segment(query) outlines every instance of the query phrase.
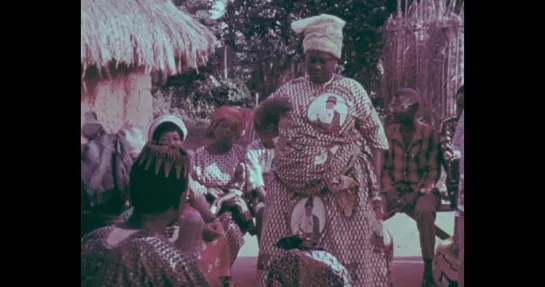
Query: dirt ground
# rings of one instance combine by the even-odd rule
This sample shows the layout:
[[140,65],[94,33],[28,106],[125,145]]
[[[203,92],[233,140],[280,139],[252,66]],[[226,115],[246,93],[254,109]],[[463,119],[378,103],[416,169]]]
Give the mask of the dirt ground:
[[[394,287],[419,287],[421,278],[423,271],[423,265],[420,252],[418,233],[415,222],[406,215],[397,215],[385,223],[387,227],[391,230],[394,237],[395,250],[394,252],[395,256],[393,266]],[[233,278],[238,287],[255,287],[255,282],[258,248],[257,241],[255,237],[246,236],[246,242],[239,254],[239,257],[235,263],[233,269]],[[453,212],[438,213],[436,224],[450,234],[452,234],[454,229],[454,216]],[[437,237],[437,244],[441,241]]]

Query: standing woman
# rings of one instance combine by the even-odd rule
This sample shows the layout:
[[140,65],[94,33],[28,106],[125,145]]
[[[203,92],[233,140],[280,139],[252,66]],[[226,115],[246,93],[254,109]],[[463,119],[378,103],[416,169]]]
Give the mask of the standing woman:
[[[224,203],[236,201],[244,205],[242,198],[247,188],[246,163],[246,149],[232,142],[241,137],[246,126],[244,115],[236,108],[228,106],[222,106],[215,110],[211,117],[211,124],[209,128],[209,136],[213,139],[212,143],[196,150],[191,160],[190,175],[196,188],[205,188],[209,194],[219,198],[213,204],[213,208],[220,210]],[[229,243],[230,262],[232,266],[244,242],[244,233],[242,229],[247,222],[236,222],[232,212],[224,212],[219,217]],[[247,205],[242,207],[247,209]]]
[[[294,235],[288,221],[297,203],[311,196],[324,202],[325,224],[317,243],[320,248],[336,257],[349,273],[349,282],[333,283],[331,277],[310,276],[311,286],[341,286],[380,287],[390,286],[386,254],[373,251],[374,231],[382,228],[373,209],[381,207],[377,177],[382,167],[382,152],[389,147],[383,127],[367,93],[363,87],[353,79],[345,78],[334,73],[337,63],[341,57],[342,32],[345,22],[337,17],[328,15],[320,15],[293,22],[292,29],[297,33],[304,33],[304,47],[307,76],[295,79],[282,86],[271,98],[262,103],[255,114],[256,126],[266,126],[266,120],[280,114],[279,127],[279,138],[276,145],[273,169],[275,176],[268,185],[258,261],[258,277],[257,286],[266,286],[268,271],[272,269],[284,268],[284,273],[289,273],[289,263],[283,267],[270,264],[287,253],[274,245],[281,239]],[[362,136],[364,140],[363,152],[358,146],[357,142]],[[298,272],[304,273],[311,267]],[[332,269],[339,267],[333,263]]]

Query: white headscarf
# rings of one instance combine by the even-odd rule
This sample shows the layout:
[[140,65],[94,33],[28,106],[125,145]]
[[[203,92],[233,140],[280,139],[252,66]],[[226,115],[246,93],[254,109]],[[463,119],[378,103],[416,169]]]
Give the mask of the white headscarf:
[[188,132],[186,127],[183,121],[179,118],[173,115],[166,115],[157,118],[151,123],[150,128],[148,134],[148,140],[151,141],[153,136],[153,134],[158,127],[162,124],[168,122],[172,123],[179,127],[183,134],[182,137],[182,141],[184,141],[187,137]]
[[146,142],[143,134],[141,130],[133,126],[131,122],[126,122],[120,131],[120,134],[124,137],[128,144],[129,148],[129,152],[133,158],[138,156],[144,146]]
[[341,55],[343,37],[342,30],[346,22],[336,16],[325,14],[320,15],[311,17],[296,21],[291,24],[292,29],[296,34],[304,33],[305,37],[303,43],[305,54],[308,50],[312,50],[326,52],[333,54],[336,58],[340,59]]

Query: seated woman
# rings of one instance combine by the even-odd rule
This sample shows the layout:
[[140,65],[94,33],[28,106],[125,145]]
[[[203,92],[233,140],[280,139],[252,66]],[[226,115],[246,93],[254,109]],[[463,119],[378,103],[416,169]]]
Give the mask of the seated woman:
[[240,137],[245,126],[244,116],[235,107],[223,106],[214,111],[211,117],[211,124],[209,128],[209,135],[214,141],[210,144],[196,150],[194,155],[191,159],[190,172],[190,181],[195,190],[206,190],[207,195],[213,203],[212,209],[221,213],[219,218],[228,238],[231,267],[234,262],[240,249],[244,243],[244,232],[251,227],[252,221],[251,213],[244,199],[245,194],[247,190],[246,149],[232,142]]
[[[216,217],[210,210],[209,205],[204,196],[204,192],[190,186],[184,199],[186,204],[181,208],[181,213],[179,221],[173,226],[167,230],[170,240],[180,249],[185,252],[191,252],[197,254],[201,259],[201,268],[210,282],[221,278],[227,282],[230,275],[228,246],[223,230]],[[187,128],[181,119],[175,116],[167,115],[155,119],[150,126],[148,137],[150,141],[162,145],[176,146],[181,147],[187,136]]]
[[197,256],[191,253],[184,253],[169,243],[164,230],[179,219],[179,209],[187,188],[187,171],[188,154],[180,148],[148,143],[135,161],[130,173],[129,190],[131,202],[134,207],[134,212],[127,222],[98,229],[84,236],[81,242],[81,286],[87,287],[98,286],[210,286],[200,268]]

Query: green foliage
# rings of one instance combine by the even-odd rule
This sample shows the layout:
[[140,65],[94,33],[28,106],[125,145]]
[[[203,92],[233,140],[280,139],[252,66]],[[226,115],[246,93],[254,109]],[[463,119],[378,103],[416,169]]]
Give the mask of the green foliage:
[[213,110],[213,105],[196,101],[191,98],[187,98],[180,100],[175,98],[174,94],[176,93],[175,88],[170,88],[166,89],[158,89],[153,95],[153,99],[154,117],[170,114],[180,117],[186,124],[192,127],[206,127],[209,123],[209,116]]
[[377,66],[379,62],[383,46],[383,38],[380,28],[391,13],[395,11],[397,0],[347,0],[343,1],[325,0],[273,0],[269,1],[251,0],[225,0],[227,3],[225,15],[220,19],[226,24],[222,32],[222,36],[225,42],[234,53],[236,71],[237,75],[247,79],[251,89],[266,97],[275,90],[280,83],[279,79],[294,65],[299,67],[304,59],[301,45],[302,37],[294,34],[289,27],[292,21],[324,13],[335,15],[347,21],[344,31],[343,55],[339,67],[339,72],[343,75],[360,81],[369,91],[379,88],[380,74]]
[[[372,91],[378,90],[380,73],[377,68],[384,43],[381,28],[388,16],[396,10],[397,0],[347,0],[343,1],[325,0],[221,0],[225,5],[224,14],[218,19],[209,19],[216,0],[173,0],[178,7],[193,15],[197,19],[212,30],[228,49],[219,48],[206,67],[169,78],[164,85],[158,86],[155,90],[167,96],[175,109],[190,109],[183,114],[206,119],[214,106],[222,104],[232,104],[251,107],[254,101],[250,96],[250,91],[259,93],[260,99],[264,99],[277,89],[284,80],[302,75],[303,53],[301,36],[291,32],[290,24],[296,20],[324,13],[335,15],[345,20],[343,53],[338,72],[343,75],[358,80],[373,95]],[[228,71],[229,77],[237,80],[223,80],[224,69]],[[209,76],[217,77],[219,84],[213,82]]]
[[[171,76],[166,79],[162,79],[161,75],[157,75],[152,91],[154,102],[155,115],[172,114],[179,116],[185,121],[194,126],[200,127],[208,124],[210,115],[218,105],[234,105],[251,107],[253,103],[248,89],[243,81],[239,79],[223,79],[217,76],[221,70],[222,59],[220,48],[217,55],[210,60],[207,66],[178,75]],[[221,37],[221,22],[211,19],[211,12],[214,8],[215,0],[173,0],[174,4],[179,8],[190,14],[196,19],[211,30],[219,37]]]
[[155,90],[153,94],[154,100],[154,112],[155,116],[167,114],[172,114],[176,115],[198,127],[209,123],[209,117],[216,107],[224,105],[228,105],[248,107],[253,107],[253,102],[251,98],[250,93],[244,82],[238,79],[217,79],[210,75],[206,80],[194,82],[190,90],[183,86],[171,86],[164,88]]
[[250,92],[243,81],[239,79],[223,79],[225,78],[216,79],[213,77],[209,77],[206,81],[201,84],[196,95],[200,100],[204,100],[217,106],[226,105],[253,107],[253,103],[251,97]]

